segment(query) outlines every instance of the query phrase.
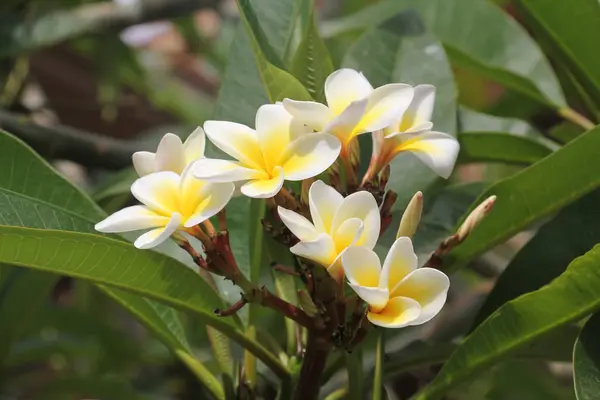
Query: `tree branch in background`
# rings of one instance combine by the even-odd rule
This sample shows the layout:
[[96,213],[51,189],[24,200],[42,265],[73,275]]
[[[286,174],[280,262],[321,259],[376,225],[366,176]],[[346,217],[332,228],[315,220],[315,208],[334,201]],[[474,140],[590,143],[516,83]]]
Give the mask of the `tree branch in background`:
[[50,127],[37,124],[33,122],[26,116],[12,113],[0,109],[0,128],[13,134],[21,139],[31,146],[44,157],[58,159],[67,159],[81,164],[87,167],[113,169],[120,169],[131,165],[131,155],[136,151],[142,150],[140,143],[118,140],[65,126],[56,126]]

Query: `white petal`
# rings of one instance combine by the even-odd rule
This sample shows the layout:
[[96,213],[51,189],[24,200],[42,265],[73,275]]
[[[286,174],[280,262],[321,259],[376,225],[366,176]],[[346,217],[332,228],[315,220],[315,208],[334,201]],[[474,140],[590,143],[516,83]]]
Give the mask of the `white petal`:
[[424,323],[430,320],[439,313],[446,301],[448,291],[450,284],[449,278],[442,272],[436,269],[430,268],[419,268],[408,275],[396,286],[390,296],[400,296],[410,298],[416,300],[420,305],[422,309],[420,316],[409,325],[416,325]]
[[385,307],[389,300],[389,294],[387,289],[383,289],[376,287],[365,287],[349,283],[349,285],[361,299],[365,301],[370,307],[371,311],[379,311]]
[[380,312],[370,312],[366,315],[370,322],[376,325],[388,328],[400,328],[411,325],[421,315],[421,308],[418,302],[412,299],[403,297],[392,297]]
[[313,224],[303,216],[285,208],[278,206],[278,213],[282,221],[287,227],[299,240],[306,241],[311,241],[317,239],[318,233]]
[[170,171],[161,171],[140,178],[132,184],[131,191],[134,197],[153,211],[165,215],[169,215],[179,210],[179,190],[180,176],[174,172]]
[[309,206],[312,219],[316,229],[319,232],[331,234],[333,233],[332,226],[334,215],[344,200],[342,195],[336,191],[333,187],[327,185],[320,180],[313,182],[309,190]]
[[357,243],[359,239],[363,233],[364,229],[364,225],[362,220],[358,218],[351,218],[344,221],[338,228],[332,236],[334,240],[336,248],[336,251],[340,254],[349,247]]
[[254,169],[264,169],[264,162],[256,132],[252,129],[244,125],[226,121],[206,121],[204,124],[204,131],[214,145],[232,157],[238,160],[247,167]]
[[140,205],[127,207],[114,213],[95,225],[95,230],[100,232],[111,233],[124,232],[151,228],[159,226],[165,226],[169,223],[169,218],[164,216],[159,215]]
[[155,154],[150,152],[143,151],[133,153],[132,159],[134,168],[139,176],[144,176],[154,172],[156,172],[155,159]]
[[371,85],[361,72],[345,68],[333,72],[326,80],[324,87],[326,97],[328,105],[335,115],[340,115],[352,102],[367,98],[373,90]]
[[185,167],[185,159],[181,140],[177,135],[170,133],[166,133],[159,143],[155,157],[156,167],[157,171],[172,171],[178,174],[182,172]]
[[351,218],[360,218],[363,222],[364,230],[361,236],[357,241],[357,245],[364,246],[370,249],[374,248],[380,233],[381,226],[379,209],[376,201],[372,194],[365,191],[361,191],[352,194],[345,198],[338,209],[334,217],[332,225],[332,230],[336,231],[344,221]]
[[363,117],[367,105],[368,99],[366,98],[351,103],[342,113],[335,118],[324,128],[324,132],[333,134],[341,141],[344,146],[348,144],[355,136],[353,133],[356,127]]
[[346,250],[342,256],[342,265],[346,276],[350,284],[365,287],[378,287],[380,274],[382,269],[379,258],[372,250],[361,246],[351,246]]
[[270,198],[276,195],[280,190],[284,182],[284,173],[282,167],[276,167],[273,171],[275,175],[273,177],[266,179],[259,179],[253,180],[243,185],[241,188],[242,193],[247,196],[253,198]]
[[231,198],[235,189],[234,183],[207,183],[203,190],[203,195],[199,203],[196,208],[190,216],[184,223],[184,227],[191,227],[204,221],[215,215],[225,207]]
[[326,234],[320,234],[314,241],[302,241],[290,248],[290,251],[298,256],[311,260],[325,267],[330,266],[335,260],[336,256],[335,247],[332,238]]
[[287,148],[293,140],[292,135],[291,128],[293,116],[287,112],[281,104],[267,104],[259,107],[256,116],[256,130],[260,146],[268,169],[277,166],[283,150]]
[[413,97],[414,90],[411,86],[404,84],[388,84],[375,89],[369,97],[365,112],[363,117],[355,128],[354,135],[360,134],[366,132],[371,132],[385,128],[400,118],[410,104]]
[[263,172],[243,167],[237,162],[225,160],[204,158],[196,161],[193,165],[193,175],[199,179],[204,179],[213,182],[232,182],[252,179],[256,179],[265,175]]
[[399,134],[397,138],[402,138],[402,143],[395,150],[396,153],[403,151],[411,151],[424,163],[440,176],[447,179],[451,174],[457,158],[459,150],[459,144],[456,138],[444,133],[438,132],[426,132],[415,135],[407,133]]
[[194,161],[200,158],[204,157],[205,149],[205,142],[206,142],[204,130],[200,127],[197,127],[188,137],[185,141],[183,145],[183,149],[185,160],[186,165],[190,164]]
[[278,163],[283,169],[286,180],[297,181],[313,177],[324,171],[334,163],[340,153],[341,145],[338,139],[331,135],[320,133],[311,133],[298,138],[291,143],[284,151]]
[[289,99],[283,99],[283,105],[288,112],[296,119],[303,124],[318,132],[323,131],[326,125],[335,117],[332,111],[326,106],[320,103],[308,101],[297,101]]
[[436,88],[432,85],[419,85],[414,88],[414,97],[411,103],[404,113],[403,124],[407,124],[409,126],[416,126],[431,121],[434,109]]
[[165,227],[159,228],[154,229],[142,235],[134,242],[134,246],[140,249],[148,249],[156,246],[160,244],[169,238],[177,229],[181,224],[181,215],[178,213],[173,213],[169,222]]
[[384,262],[379,286],[389,288],[391,294],[394,289],[405,277],[416,269],[418,260],[413,248],[411,239],[407,237],[400,237],[394,242],[389,251]]

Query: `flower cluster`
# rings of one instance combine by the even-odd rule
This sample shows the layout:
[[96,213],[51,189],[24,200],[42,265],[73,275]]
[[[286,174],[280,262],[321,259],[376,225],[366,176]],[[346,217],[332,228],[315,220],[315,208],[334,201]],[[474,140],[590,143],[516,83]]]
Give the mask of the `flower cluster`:
[[[411,151],[440,176],[447,178],[452,171],[459,149],[458,142],[450,135],[434,131],[431,120],[436,89],[429,85],[388,84],[374,89],[362,74],[351,69],[341,69],[328,76],[324,88],[327,104],[289,99],[261,106],[257,111],[254,129],[238,123],[223,121],[209,121],[192,133],[184,143],[175,134],[164,135],[155,153],[139,152],[133,155],[134,166],[140,177],[131,187],[132,195],[143,204],[121,209],[96,225],[97,230],[103,232],[120,232],[151,229],[134,241],[137,248],[151,248],[172,237],[191,254],[200,266],[234,280],[246,293],[246,300],[256,293],[246,281],[242,281],[228,246],[224,210],[237,185],[244,196],[266,199],[271,211],[264,226],[279,241],[289,246],[301,265],[319,265],[325,268],[336,284],[342,288],[345,275],[351,288],[368,306],[367,318],[373,324],[388,327],[400,327],[424,323],[437,314],[445,302],[449,281],[444,273],[429,267],[419,268],[410,237],[416,229],[420,215],[422,196],[419,192],[405,213],[398,237],[382,265],[373,249],[391,219],[389,213],[396,195],[386,188],[390,162],[401,152]],[[367,172],[358,184],[357,135],[373,133],[373,152]],[[230,156],[230,160],[204,158],[205,134],[217,148]],[[185,238],[187,234],[202,241],[205,258],[194,251]],[[296,195],[284,186],[285,181],[301,181],[302,193]],[[219,213],[220,230],[216,230],[209,220]],[[264,305],[271,294],[263,291],[261,299]]]

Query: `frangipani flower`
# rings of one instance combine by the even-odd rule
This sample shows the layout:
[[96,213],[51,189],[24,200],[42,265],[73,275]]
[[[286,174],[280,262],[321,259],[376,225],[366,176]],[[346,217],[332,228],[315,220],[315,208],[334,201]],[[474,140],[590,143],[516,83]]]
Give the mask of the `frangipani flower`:
[[448,277],[441,271],[431,268],[417,268],[417,257],[414,252],[411,240],[406,237],[400,237],[393,243],[382,267],[378,256],[371,250],[365,247],[352,246],[342,255],[342,262],[345,273],[350,285],[357,295],[367,303],[369,307],[367,316],[370,322],[383,327],[394,328],[423,324],[433,318],[441,309],[445,303],[450,282]]
[[135,152],[132,157],[134,167],[139,176],[144,176],[154,172],[165,171],[172,171],[180,175],[189,164],[200,158],[204,157],[205,147],[205,135],[202,128],[198,127],[183,143],[177,135],[170,133],[164,135],[159,144],[156,153],[145,151]]
[[315,131],[334,134],[342,143],[344,151],[352,140],[359,134],[376,131],[390,125],[398,116],[403,114],[413,98],[413,89],[407,84],[388,84],[374,89],[364,75],[352,69],[341,69],[332,73],[326,80],[324,89],[327,102],[327,106],[320,103],[307,101],[283,100],[283,105],[295,118]]
[[292,116],[279,103],[260,106],[256,116],[256,131],[242,124],[223,121],[208,121],[203,125],[207,135],[214,144],[237,161],[202,159],[195,163],[194,174],[197,178],[218,182],[250,181],[241,187],[241,192],[249,197],[260,198],[270,198],[279,192],[285,180],[298,181],[313,177],[326,170],[337,158],[341,148],[339,140],[331,135],[316,133],[308,133],[303,125],[293,120]]
[[375,245],[380,233],[380,214],[375,198],[369,192],[363,191],[354,193],[345,198],[333,188],[320,181],[314,181],[309,190],[309,205],[312,222],[303,216],[279,206],[277,211],[283,222],[300,241],[290,249],[292,253],[313,261],[327,268],[330,275],[339,280],[343,279],[343,272],[341,268],[340,257],[349,246],[354,245],[372,249]]
[[459,150],[459,143],[453,136],[439,132],[431,131],[433,124],[430,120],[433,112],[435,97],[435,87],[430,85],[419,85],[414,88],[414,98],[404,113],[389,126],[382,130],[373,133],[373,153],[376,163],[373,173],[377,173],[384,167],[391,162],[394,157],[404,151],[412,152],[437,174],[444,178],[448,178],[452,172]]
[[230,183],[210,183],[194,178],[191,172],[193,163],[180,175],[172,171],[163,171],[150,174],[140,178],[134,182],[131,188],[132,195],[144,205],[136,205],[125,208],[109,216],[94,227],[97,231],[115,233],[154,228],[139,237],[134,244],[138,248],[145,249],[157,246],[178,230],[185,230],[206,220],[216,214],[223,209],[230,199],[234,190],[234,185]]

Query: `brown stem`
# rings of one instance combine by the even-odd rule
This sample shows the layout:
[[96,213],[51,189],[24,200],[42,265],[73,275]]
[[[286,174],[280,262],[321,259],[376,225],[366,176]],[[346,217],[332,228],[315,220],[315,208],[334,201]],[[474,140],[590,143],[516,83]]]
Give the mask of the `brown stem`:
[[260,289],[261,293],[259,303],[264,306],[280,312],[285,316],[296,322],[300,325],[309,328],[313,327],[313,319],[301,309],[275,295],[264,287]]
[[242,296],[242,298],[238,301],[226,309],[222,310],[221,309],[217,309],[214,311],[216,315],[223,317],[231,316],[235,314],[242,308],[247,304],[247,300]]
[[293,268],[281,265],[282,264],[274,264],[272,268],[274,268],[273,269],[286,274],[294,276],[300,276],[300,274],[293,269]]
[[296,400],[317,400],[321,384],[321,377],[325,368],[326,362],[329,354],[332,348],[329,338],[325,337],[319,331],[311,331],[309,334],[306,348],[298,382],[293,399]]

